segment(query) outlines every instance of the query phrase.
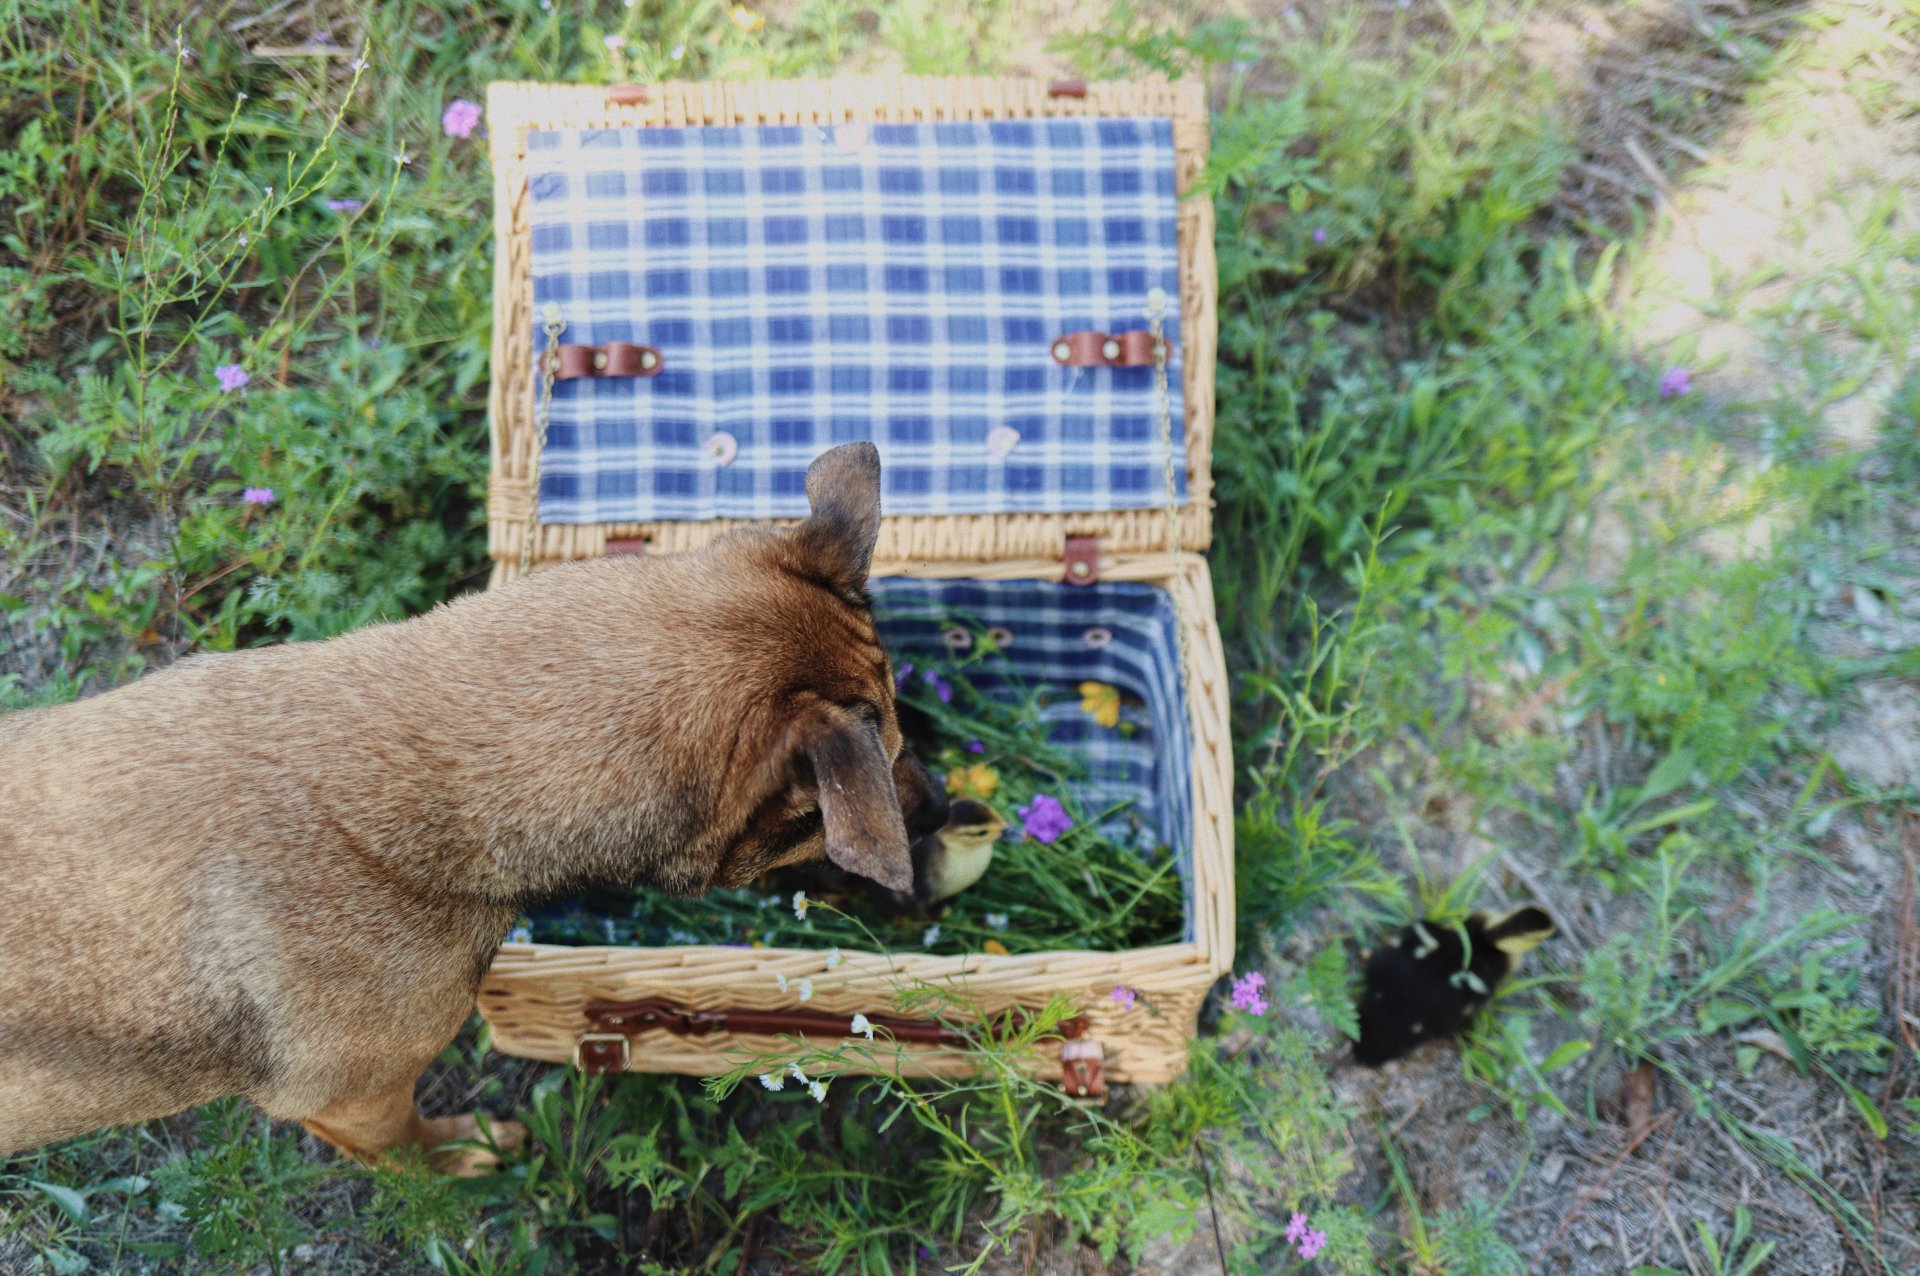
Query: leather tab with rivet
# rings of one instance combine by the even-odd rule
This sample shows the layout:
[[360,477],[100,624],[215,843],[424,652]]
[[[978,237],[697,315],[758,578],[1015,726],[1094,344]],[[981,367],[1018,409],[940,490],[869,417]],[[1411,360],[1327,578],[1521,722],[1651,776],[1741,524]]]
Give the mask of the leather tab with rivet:
[[651,377],[659,375],[663,367],[662,355],[656,348],[625,342],[612,341],[600,346],[565,344],[559,346],[554,356],[556,381],[590,377]]
[[611,105],[644,105],[648,100],[648,90],[644,84],[634,83],[624,83],[606,86],[606,100]]
[[1065,366],[1146,367],[1154,364],[1154,337],[1144,329],[1111,334],[1097,331],[1078,331],[1064,334],[1054,339],[1049,348],[1049,354],[1056,363]]
[[1082,1038],[1063,1041],[1060,1051],[1063,1089],[1070,1097],[1091,1100],[1104,1100],[1108,1094],[1104,1076],[1104,1050],[1100,1041]]
[[1099,537],[1095,536],[1068,536],[1065,544],[1063,581],[1072,585],[1091,585],[1100,579]]

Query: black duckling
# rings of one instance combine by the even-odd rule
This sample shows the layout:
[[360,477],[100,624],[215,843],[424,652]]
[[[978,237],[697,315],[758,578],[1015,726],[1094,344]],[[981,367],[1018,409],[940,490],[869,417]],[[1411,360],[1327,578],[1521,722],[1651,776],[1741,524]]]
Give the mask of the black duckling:
[[1519,956],[1539,945],[1555,931],[1552,921],[1541,908],[1528,906],[1496,919],[1477,912],[1457,926],[1428,919],[1419,921],[1389,937],[1367,955],[1358,1013],[1360,1032],[1353,1049],[1356,1061],[1373,1068],[1406,1054],[1425,1042],[1457,1034],[1513,969]]

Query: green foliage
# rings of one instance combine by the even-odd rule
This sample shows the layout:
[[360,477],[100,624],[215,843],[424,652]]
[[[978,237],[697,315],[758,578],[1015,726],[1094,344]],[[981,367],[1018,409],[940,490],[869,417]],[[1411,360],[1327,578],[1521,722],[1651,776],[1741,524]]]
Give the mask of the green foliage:
[[1800,639],[1795,603],[1779,587],[1779,565],[1769,561],[1719,566],[1664,548],[1629,566],[1623,595],[1586,612],[1579,639],[1592,650],[1578,684],[1614,722],[1629,724],[1671,756],[1691,759],[1710,783],[1723,782],[1768,754],[1787,726],[1770,703],[1783,689],[1813,690],[1818,680]]
[[206,1147],[157,1166],[152,1177],[161,1197],[158,1213],[176,1217],[188,1227],[199,1270],[245,1272],[264,1264],[276,1276],[286,1269],[288,1249],[312,1235],[312,1227],[294,1211],[298,1196],[330,1171],[301,1155],[296,1136],[263,1120],[243,1101],[228,1098],[210,1106],[204,1114],[210,1136]]
[[[1437,1211],[1384,1136],[1393,1193],[1371,1213],[1354,1204],[1352,1126],[1321,1061],[1355,1025],[1341,926],[1464,912],[1511,882],[1496,845],[1434,871],[1417,814],[1462,842],[1529,836],[1617,923],[1569,963],[1512,980],[1460,1048],[1475,1121],[1592,1120],[1604,1063],[1657,1066],[1693,1112],[1802,1191],[1873,1256],[1875,1230],[1839,1187],[1717,1095],[1783,1058],[1877,1140],[1917,1137],[1920,1099],[1878,1096],[1895,1047],[1852,958],[1862,919],[1774,893],[1782,863],[1813,863],[1837,815],[1872,804],[1805,759],[1799,718],[1842,677],[1810,648],[1812,551],[1793,529],[1764,552],[1710,552],[1703,539],[1763,505],[1833,522],[1876,513],[1847,456],[1825,461],[1812,412],[1768,403],[1751,441],[1771,467],[1736,483],[1738,466],[1687,434],[1717,410],[1658,403],[1611,319],[1618,245],[1571,241],[1549,227],[1572,144],[1555,85],[1512,72],[1538,7],[1471,1],[1410,11],[1333,6],[1275,28],[1123,5],[1064,43],[1087,74],[1206,74],[1219,106],[1203,188],[1216,203],[1220,280],[1214,577],[1234,682],[1239,948],[1273,975],[1271,1016],[1228,1015],[1181,1081],[1098,1110],[1072,1103],[1017,1064],[1049,1021],[987,1034],[969,1080],[840,1075],[861,1041],[770,1056],[707,1091],[677,1079],[543,1073],[513,1092],[511,1066],[454,1051],[449,1075],[511,1098],[532,1144],[494,1177],[456,1184],[412,1165],[324,1168],[233,1102],[210,1106],[174,1133],[154,1126],[8,1162],[0,1243],[24,1237],[51,1271],[280,1269],[291,1247],[324,1236],[373,1269],[534,1276],[567,1271],[981,1270],[1041,1231],[1116,1260],[1223,1233],[1228,1271],[1288,1270],[1285,1219],[1297,1209],[1330,1237],[1315,1270],[1522,1271],[1496,1202],[1470,1194]],[[0,672],[0,709],[69,699],[185,650],[320,636],[426,608],[480,579],[490,296],[487,142],[444,136],[439,112],[494,79],[606,80],[828,74],[875,53],[914,71],[969,71],[1011,63],[1015,8],[809,0],[781,20],[712,0],[627,6],[426,1],[292,14],[289,40],[337,36],[341,55],[293,59],[248,52],[268,34],[221,7],[14,1],[1,7],[0,158],[0,624],[58,668]],[[1907,499],[1920,487],[1919,384],[1906,349],[1915,322],[1895,204],[1876,199],[1858,261],[1787,308],[1896,355],[1888,424],[1864,463]],[[1689,1269],[1751,1273],[1775,1253],[1742,1212],[1698,1227]],[[1822,347],[1805,353],[1827,403],[1866,385],[1874,359]],[[1709,14],[1704,36],[1747,76],[1766,63],[1748,28]],[[1648,109],[1669,125],[1697,111],[1699,94],[1661,88]],[[827,1091],[766,1090],[751,1077],[797,1064]],[[81,545],[69,521],[100,509],[118,539]],[[934,990],[905,990],[912,1013],[963,1018]],[[1890,650],[1858,670],[1913,673],[1912,652]],[[1763,819],[1746,798],[1782,788],[1800,797]],[[1656,433],[1687,481],[1651,474]],[[1624,549],[1597,532],[1620,509],[1632,516]],[[245,388],[221,390],[219,365],[246,368]]]

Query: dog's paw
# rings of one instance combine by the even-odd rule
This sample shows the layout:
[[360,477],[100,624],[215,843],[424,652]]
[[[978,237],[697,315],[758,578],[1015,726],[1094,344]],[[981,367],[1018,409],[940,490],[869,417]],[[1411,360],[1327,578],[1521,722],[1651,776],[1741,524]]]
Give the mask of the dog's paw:
[[432,1144],[428,1159],[435,1169],[455,1176],[470,1177],[486,1174],[498,1168],[501,1154],[512,1154],[524,1146],[528,1132],[522,1123],[470,1113],[432,1119],[426,1123],[432,1131]]

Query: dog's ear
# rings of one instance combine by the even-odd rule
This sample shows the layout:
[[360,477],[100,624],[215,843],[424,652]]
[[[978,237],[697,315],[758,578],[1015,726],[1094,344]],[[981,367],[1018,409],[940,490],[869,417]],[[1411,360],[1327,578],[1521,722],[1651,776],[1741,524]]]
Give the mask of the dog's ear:
[[837,866],[899,892],[911,892],[913,878],[908,839],[890,761],[873,723],[835,714],[836,721],[823,721],[803,735],[803,749],[811,764],[818,787],[818,803],[822,814],[827,857]]
[[815,571],[837,591],[854,596],[865,587],[880,526],[880,458],[874,444],[865,441],[838,446],[818,456],[807,469],[806,488],[811,514],[794,532],[795,540]]

